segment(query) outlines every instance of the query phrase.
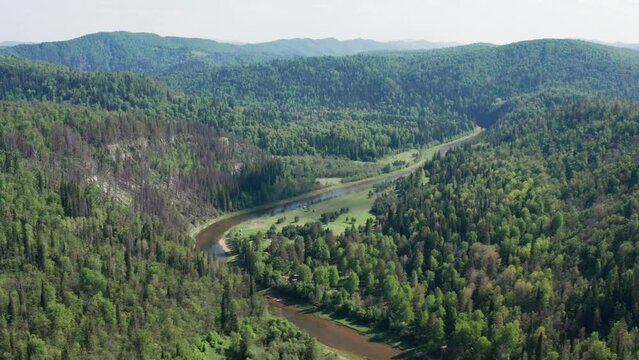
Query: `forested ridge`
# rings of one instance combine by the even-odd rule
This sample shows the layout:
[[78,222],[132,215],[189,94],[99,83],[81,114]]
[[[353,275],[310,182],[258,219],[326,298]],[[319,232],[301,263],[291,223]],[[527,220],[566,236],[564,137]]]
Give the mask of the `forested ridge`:
[[250,278],[236,270],[213,260],[192,247],[192,239],[157,216],[148,214],[108,197],[97,186],[83,183],[68,184],[65,174],[35,160],[21,157],[18,151],[4,148],[1,157],[0,190],[1,194],[0,251],[0,357],[8,359],[146,358],[229,358],[244,359],[250,352],[261,359],[276,356],[278,351],[300,357],[318,351],[311,339],[281,320],[270,317],[256,296]]
[[[262,282],[301,297],[317,305],[375,325],[406,340],[416,353],[458,359],[634,359],[639,357],[637,240],[639,212],[639,146],[639,104],[556,92],[538,94],[514,106],[515,110],[500,120],[481,143],[451,151],[444,158],[436,157],[410,178],[397,180],[392,191],[380,194],[373,208],[376,220],[340,235],[322,230],[320,223],[285,227],[281,233],[266,238],[262,235],[237,241],[240,263]],[[271,241],[265,254],[261,244],[267,239]]]
[[150,77],[132,73],[90,72],[79,72],[60,66],[24,60],[14,56],[0,56],[0,99],[62,102],[111,110],[140,110],[150,116],[158,116],[196,121],[235,134],[276,155],[305,155],[330,156],[369,161],[377,159],[394,151],[416,147],[436,141],[443,141],[459,134],[473,129],[474,125],[467,119],[461,119],[455,114],[431,114],[415,118],[377,112],[347,111],[326,111],[310,106],[302,111],[291,111],[258,106],[238,106],[231,102],[205,96],[198,96],[173,89]]
[[189,223],[226,211],[247,207],[294,193],[299,180],[284,176],[281,162],[260,150],[197,122],[147,116],[139,111],[112,111],[48,102],[0,101],[0,213],[0,357],[20,359],[131,358],[277,358],[280,352],[297,358],[315,358],[322,353],[312,339],[287,323],[268,314],[262,302],[256,298],[254,282],[249,276],[214,260],[193,246]]
[[97,71],[131,71],[145,73],[154,73],[180,68],[195,68],[207,65],[224,65],[248,63],[269,60],[277,58],[277,54],[258,51],[249,51],[235,45],[222,43],[211,40],[170,37],[161,37],[155,34],[145,33],[119,32],[89,34],[72,40],[19,45],[4,50],[4,53],[17,55],[28,59],[45,61],[57,64],[65,65],[78,70]]
[[327,39],[286,39],[254,44],[235,44],[195,38],[165,37],[149,33],[134,33],[122,31],[96,33],[65,41],[47,42],[36,44],[19,44],[3,50],[5,54],[17,55],[28,59],[45,61],[70,67],[77,70],[96,71],[130,71],[150,74],[154,74],[184,69],[195,69],[213,65],[218,66],[253,63],[282,58],[290,58],[304,56],[330,56],[350,55],[365,52],[428,49],[453,46],[453,43],[436,43],[424,41],[409,41],[379,42],[371,40],[358,39],[342,41],[333,38]]
[[97,107],[109,110],[126,110],[139,109],[150,115],[192,119],[197,117],[205,121],[206,115],[201,112],[208,109],[218,115],[229,110],[216,108],[224,104],[211,100],[204,104],[204,100],[187,96],[171,89],[147,76],[125,72],[116,73],[110,72],[101,72],[91,73],[72,70],[66,67],[39,62],[25,60],[15,56],[0,56],[0,99],[9,100],[49,101]]
[[371,56],[326,57],[280,60],[250,65],[202,69],[165,74],[162,78],[171,84],[192,93],[210,94],[247,104],[255,103],[286,108],[355,108],[365,110],[382,110],[386,114],[398,114],[415,117],[434,112],[450,111],[489,126],[495,118],[491,113],[500,102],[516,95],[561,86],[612,96],[636,98],[639,56],[636,52],[572,40],[536,40],[501,46],[474,45],[424,52],[409,52]]
[[226,128],[279,155],[313,154],[346,156],[356,160],[372,160],[402,146],[415,147],[434,141],[443,141],[455,134],[470,130],[475,123],[487,127],[507,111],[510,98],[555,88],[608,96],[635,99],[639,93],[639,54],[633,51],[573,40],[537,40],[501,46],[494,46],[481,44],[429,51],[402,52],[365,56],[321,57],[271,61],[242,66],[214,67],[166,73],[159,76],[165,82],[188,93],[225,99],[231,105],[260,110],[251,123],[241,122]]

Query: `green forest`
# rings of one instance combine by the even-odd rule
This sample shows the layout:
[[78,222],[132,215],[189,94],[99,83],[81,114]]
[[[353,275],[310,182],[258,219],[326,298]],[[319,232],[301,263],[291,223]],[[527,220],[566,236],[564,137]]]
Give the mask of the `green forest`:
[[77,70],[94,71],[131,71],[150,74],[157,74],[183,70],[190,70],[212,66],[222,66],[248,64],[277,59],[318,56],[339,56],[378,51],[423,50],[450,47],[456,44],[421,41],[401,41],[383,42],[361,39],[342,41],[333,38],[319,39],[283,39],[256,44],[236,44],[198,38],[184,38],[172,36],[161,36],[151,33],[135,33],[123,31],[90,34],[66,41],[49,42],[34,44],[21,44],[3,49],[0,42],[0,53],[17,55],[29,59],[64,65]]
[[[434,50],[406,51],[396,45],[383,51],[353,55],[380,44],[351,43],[349,53],[343,43],[278,42],[259,49],[194,39],[164,38],[150,34],[113,33],[92,35],[67,42],[8,48],[0,59],[0,359],[351,359],[349,355],[331,349],[272,311],[260,290],[268,289],[324,313],[371,329],[414,359],[537,359],[631,360],[639,355],[639,52],[572,40],[537,40],[498,46],[479,44]],[[350,216],[348,207],[316,215],[316,222],[282,224],[279,230],[231,238],[232,260],[224,263],[196,246],[193,231],[212,219],[323,190],[322,179],[350,180],[372,178],[407,163],[380,160],[441,144],[473,131],[478,124],[486,130],[475,140],[428,157],[407,176],[401,176],[370,191],[371,220],[335,234],[323,226],[343,215]]]
[[639,357],[637,315],[639,270],[635,251],[639,226],[638,197],[639,173],[637,140],[639,136],[639,105],[616,100],[586,99],[563,101],[554,94],[540,94],[504,117],[480,144],[453,151],[444,158],[436,158],[410,178],[396,181],[393,189],[378,198],[373,208],[376,220],[338,235],[322,229],[321,224],[291,225],[271,237],[267,253],[260,245],[264,236],[238,241],[239,262],[262,282],[304,298],[313,303],[384,328],[417,347],[416,352],[440,356],[442,342],[448,344],[448,355],[453,358],[632,359]]

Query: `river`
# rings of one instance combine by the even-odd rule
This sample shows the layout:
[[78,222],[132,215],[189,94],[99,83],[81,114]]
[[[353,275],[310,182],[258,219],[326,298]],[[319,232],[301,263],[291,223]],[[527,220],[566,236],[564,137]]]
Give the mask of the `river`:
[[[329,347],[367,359],[374,360],[386,360],[401,357],[400,351],[390,345],[371,341],[368,337],[350,328],[333,321],[318,316],[310,312],[304,311],[293,305],[288,305],[267,297],[268,302],[275,313],[279,314]],[[414,171],[415,167],[389,174],[384,177],[379,177],[368,180],[359,181],[351,185],[328,191],[298,198],[269,206],[265,206],[249,211],[239,213],[212,223],[199,232],[195,237],[199,248],[219,258],[224,258],[228,255],[220,244],[222,237],[228,230],[241,223],[274,212],[280,212],[301,207],[316,202],[329,199],[366,188],[376,184],[393,180],[408,175]],[[479,140],[484,132],[480,132],[472,136],[468,137],[442,145],[438,150],[440,154],[445,155],[449,150],[467,143]]]
[[214,255],[220,258],[224,258],[228,255],[220,244],[220,240],[225,233],[232,228],[246,221],[254,219],[270,213],[279,213],[288,210],[296,209],[310,204],[330,199],[363,189],[407,175],[410,171],[403,173],[398,173],[387,177],[371,180],[359,181],[352,185],[312,195],[276,205],[261,208],[247,212],[242,212],[236,215],[225,218],[211,224],[205,228],[196,235],[196,240],[199,248],[208,251],[210,255]]

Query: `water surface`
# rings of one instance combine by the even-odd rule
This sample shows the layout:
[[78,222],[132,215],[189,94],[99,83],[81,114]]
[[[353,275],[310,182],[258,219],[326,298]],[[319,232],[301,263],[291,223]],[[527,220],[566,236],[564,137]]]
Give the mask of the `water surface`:
[[401,351],[384,343],[371,341],[371,339],[348,327],[331,320],[323,318],[294,306],[273,299],[267,296],[272,312],[285,318],[297,326],[329,347],[367,359],[374,360],[380,360],[397,359],[402,358]]

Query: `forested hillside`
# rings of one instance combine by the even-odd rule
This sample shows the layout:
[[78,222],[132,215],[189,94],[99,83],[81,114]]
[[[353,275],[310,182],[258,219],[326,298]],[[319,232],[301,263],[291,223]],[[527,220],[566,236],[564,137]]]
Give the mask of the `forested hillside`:
[[168,88],[152,78],[131,73],[111,73],[107,72],[93,73],[74,71],[68,68],[39,62],[25,60],[15,56],[0,56],[0,98],[4,100],[19,100],[63,102],[78,105],[99,107],[108,110],[124,110],[139,109],[150,115],[184,118],[196,118],[200,116],[205,120],[207,115],[201,112],[208,111],[226,115],[228,110],[216,108],[220,103],[210,101],[206,104],[194,97],[188,97]]
[[158,81],[146,76],[130,73],[111,73],[105,72],[91,73],[74,71],[64,67],[23,60],[17,57],[0,57],[0,99],[11,100],[43,100],[99,107],[110,110],[124,110],[139,109],[148,115],[192,120],[225,130],[277,155],[329,155],[359,160],[373,160],[394,151],[416,147],[435,141],[442,141],[472,129],[474,125],[471,121],[452,114],[429,114],[425,112],[414,116],[400,116],[379,111],[338,110],[332,111],[319,110],[311,106],[302,111],[291,111],[260,106],[239,106],[231,102],[185,94],[167,87]]
[[183,69],[201,68],[210,65],[219,66],[255,63],[280,58],[288,58],[304,56],[337,56],[376,51],[392,51],[441,48],[455,45],[451,43],[439,43],[423,41],[409,41],[381,42],[360,39],[343,41],[333,39],[293,39],[254,44],[233,44],[204,39],[172,37],[164,37],[148,33],[121,32],[96,33],[65,41],[49,42],[34,44],[16,44],[3,52],[20,56],[24,58],[68,66],[74,69],[90,71],[129,71],[145,73],[157,73]]
[[[162,115],[151,117],[147,113],[169,114],[163,106],[171,95],[134,76],[105,74],[96,76],[62,71],[40,87],[37,80],[22,73],[3,72],[3,97],[54,100],[63,104],[22,100],[0,102],[0,193],[0,357],[12,359],[139,358],[245,358],[250,354],[259,358],[277,357],[279,352],[302,358],[321,354],[314,341],[284,321],[271,317],[257,298],[251,278],[217,262],[193,247],[193,240],[188,234],[190,223],[222,212],[237,209],[292,195],[304,189],[303,178],[294,178],[274,156],[197,121],[172,119]],[[147,110],[115,111],[102,109],[137,108]],[[68,102],[86,104],[92,107],[64,104]],[[24,88],[14,85],[19,77]]]
[[[243,176],[224,173],[223,167],[237,157],[234,147],[193,124],[173,124],[167,121],[150,122],[139,114],[111,113],[46,104],[22,103],[0,103],[0,290],[0,357],[8,359],[199,358],[226,358],[244,359],[250,353],[265,359],[278,351],[300,356],[319,351],[312,340],[281,320],[272,318],[256,298],[251,279],[194,249],[183,219],[175,212],[182,210],[191,217],[204,212],[199,206],[213,206],[215,199],[198,199],[199,192],[198,171],[211,171],[208,180],[211,187],[251,193],[239,179]],[[221,168],[197,169],[199,160]],[[158,143],[172,143],[158,151]],[[176,198],[167,197],[166,190],[171,190]],[[204,154],[202,160],[188,153]],[[183,137],[191,137],[192,142],[179,141]],[[183,167],[186,179],[177,175]],[[206,145],[202,147],[202,137],[208,136]]]
[[6,50],[5,52],[29,59],[45,61],[51,63],[65,65],[78,70],[97,71],[129,71],[151,73],[168,70],[172,68],[185,68],[198,67],[206,65],[223,65],[247,63],[264,60],[275,59],[277,55],[259,51],[245,50],[238,46],[231,44],[220,43],[212,40],[169,37],[161,37],[155,34],[120,32],[88,34],[79,38],[66,41],[19,45]]
[[260,281],[302,297],[315,304],[382,327],[416,346],[416,353],[444,356],[454,359],[634,359],[639,357],[639,293],[639,261],[636,250],[639,239],[639,104],[622,101],[591,98],[563,92],[552,92],[521,99],[488,133],[484,142],[449,152],[445,158],[437,157],[412,177],[396,181],[393,190],[378,198],[373,209],[377,220],[342,234],[332,234],[317,224],[287,227],[271,238],[266,254],[263,250],[264,235],[237,242],[240,261]]
[[368,111],[379,110],[386,114],[402,115],[415,118],[433,113],[453,112],[487,126],[497,117],[494,112],[504,100],[516,95],[560,86],[612,96],[637,98],[639,83],[639,54],[632,51],[572,40],[539,40],[500,46],[476,45],[424,52],[413,52],[374,56],[328,57],[276,61],[244,66],[204,69],[166,74],[162,78],[169,83],[191,93],[208,94],[246,104],[257,104],[288,109],[320,108],[325,109],[346,108]]
[[85,182],[92,182],[129,204],[162,217],[163,221],[177,227],[181,220],[192,220],[215,214],[214,210],[227,211],[255,205],[297,194],[297,179],[285,178],[282,163],[268,154],[233,137],[228,137],[207,126],[194,122],[149,117],[137,112],[111,112],[45,103],[9,102],[0,104],[0,116],[3,121],[3,145],[5,150],[17,150],[24,156],[46,164],[59,166],[67,182],[74,185]]

